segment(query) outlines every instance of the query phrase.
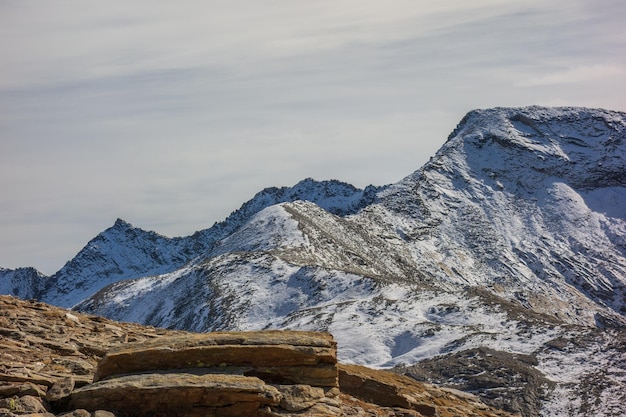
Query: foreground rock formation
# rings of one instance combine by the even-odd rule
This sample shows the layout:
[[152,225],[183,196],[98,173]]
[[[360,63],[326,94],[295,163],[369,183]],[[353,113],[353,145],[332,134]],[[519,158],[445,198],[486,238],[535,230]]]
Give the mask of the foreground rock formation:
[[209,416],[312,417],[334,416],[407,417],[434,416],[444,417],[463,416],[495,417],[511,415],[485,405],[472,395],[419,383],[407,377],[354,365],[337,364],[335,340],[327,333],[279,331],[196,334],[114,322],[94,316],[79,314],[37,302],[24,301],[0,295],[0,416],[53,417]]

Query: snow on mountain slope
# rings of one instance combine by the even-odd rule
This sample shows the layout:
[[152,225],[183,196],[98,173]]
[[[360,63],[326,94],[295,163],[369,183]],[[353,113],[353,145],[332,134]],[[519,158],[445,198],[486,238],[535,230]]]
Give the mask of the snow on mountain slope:
[[48,280],[48,285],[41,297],[43,301],[63,307],[70,307],[108,284],[123,279],[146,275],[153,275],[177,269],[184,265],[188,259],[182,255],[184,243],[183,239],[173,239],[137,228],[119,218],[115,224],[95,237],[69,262]]
[[[268,188],[258,193],[238,210],[234,211],[226,220],[187,237],[170,238],[153,232],[139,229],[120,219],[111,227],[101,233],[92,240],[71,260],[59,271],[46,281],[46,287],[29,295],[52,304],[65,307],[70,307],[110,284],[123,280],[165,273],[175,271],[206,251],[211,249],[214,244],[234,232],[254,214],[267,207],[281,202],[301,200],[311,201],[333,213],[345,215],[355,212],[375,200],[377,191],[382,188],[370,186],[363,190],[358,189],[353,186],[336,180],[318,181],[309,178],[300,182],[293,187]],[[12,294],[17,290],[5,279],[4,289],[0,293]]]
[[[548,325],[532,330],[537,334],[529,339],[528,332],[520,333],[515,322],[507,319],[506,312],[485,306],[479,296],[462,291],[452,292],[410,281],[405,270],[393,268],[403,264],[397,260],[384,261],[375,253],[359,250],[369,233],[363,229],[350,230],[344,220],[330,214],[307,202],[296,202],[267,208],[256,215],[235,234],[228,238],[204,259],[175,273],[115,283],[76,308],[126,321],[136,321],[157,326],[183,328],[198,331],[275,328],[298,328],[329,331],[338,334],[342,359],[377,366],[392,366],[399,363],[411,363],[437,353],[455,350],[458,346],[486,341],[519,351],[532,351],[555,334]],[[323,228],[319,222],[354,245],[347,249],[337,236],[318,233]],[[307,216],[319,223],[314,229],[303,220]]]
[[567,321],[594,324],[596,319],[626,315],[626,188],[626,124],[624,114],[597,110],[528,108],[524,109],[496,109],[472,112],[462,121],[445,145],[425,167],[382,193],[381,203],[368,208],[368,216],[374,221],[386,223],[404,237],[421,269],[443,280],[470,285],[483,285],[520,301],[534,310],[563,316]]

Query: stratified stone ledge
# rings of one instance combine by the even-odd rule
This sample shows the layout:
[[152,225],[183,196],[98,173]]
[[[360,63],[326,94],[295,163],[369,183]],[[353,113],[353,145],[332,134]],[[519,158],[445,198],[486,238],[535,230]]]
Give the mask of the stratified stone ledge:
[[151,371],[192,368],[247,367],[251,369],[246,375],[266,377],[274,383],[290,383],[329,387],[337,386],[336,351],[336,343],[330,334],[322,333],[285,331],[267,331],[263,332],[245,332],[192,334],[169,339],[161,339],[157,342],[150,342],[125,346],[109,351],[99,364],[93,381],[100,381],[114,376]]
[[166,373],[158,374],[129,375],[95,383],[76,390],[71,395],[70,408],[92,410],[104,409],[112,411],[119,416],[189,416],[189,414],[231,416],[254,416],[260,406],[272,406],[280,404],[281,396],[278,390],[257,378],[234,375],[224,375],[214,374],[200,375]]

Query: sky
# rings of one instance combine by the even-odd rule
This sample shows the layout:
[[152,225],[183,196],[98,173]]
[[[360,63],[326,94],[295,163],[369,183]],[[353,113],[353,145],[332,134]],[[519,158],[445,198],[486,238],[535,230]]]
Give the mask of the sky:
[[626,112],[626,3],[622,0],[440,0],[436,2],[419,0],[266,0],[96,1],[74,0],[0,0],[0,268],[32,266],[49,275],[57,271],[91,239],[121,218],[139,227],[169,236],[185,236],[221,220],[267,186],[291,186],[305,178],[342,180],[358,187],[394,183],[420,168],[443,144],[463,115],[475,108],[536,105],[598,107]]

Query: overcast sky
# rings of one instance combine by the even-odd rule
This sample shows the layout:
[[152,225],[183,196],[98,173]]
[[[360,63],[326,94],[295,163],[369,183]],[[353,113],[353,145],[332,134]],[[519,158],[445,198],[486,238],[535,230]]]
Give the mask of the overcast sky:
[[361,187],[395,182],[421,167],[438,149],[463,115],[471,109],[499,106],[572,105],[626,111],[626,3],[622,0],[452,0],[426,1],[312,0],[172,1],[0,0],[0,267],[33,266],[51,275],[96,235],[120,217],[141,228],[172,236],[188,235],[221,220],[264,187],[292,185],[307,177],[342,180]]

